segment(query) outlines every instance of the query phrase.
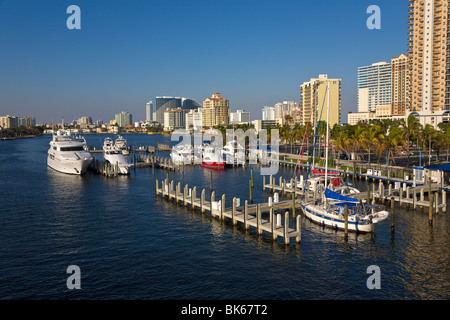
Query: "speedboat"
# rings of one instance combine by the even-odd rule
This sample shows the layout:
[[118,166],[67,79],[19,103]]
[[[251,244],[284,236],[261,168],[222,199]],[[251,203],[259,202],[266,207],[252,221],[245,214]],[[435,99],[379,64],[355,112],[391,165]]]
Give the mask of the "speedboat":
[[124,139],[120,134],[115,141],[115,142],[114,146],[118,149],[122,150],[123,155],[127,156],[128,154],[129,156],[129,147],[128,147],[126,139]]
[[194,155],[193,154],[193,149],[191,144],[183,144],[181,145],[177,145],[172,147],[172,150],[170,156],[173,163],[177,165],[187,164],[191,164]]
[[121,174],[125,174],[125,175],[130,173],[130,169],[134,164],[129,163],[125,157],[121,149],[117,148],[113,142],[111,138],[107,137],[104,141],[103,148],[103,152],[104,158],[110,165],[118,167],[118,173]]
[[234,140],[227,142],[224,147],[220,150],[220,154],[226,163],[226,165],[244,165],[245,163],[245,149],[238,144],[235,140]]
[[206,148],[205,146],[203,153],[203,157],[201,165],[204,167],[216,169],[224,169],[226,163],[222,158],[219,151],[216,152],[215,148],[211,147],[212,146],[207,146]]
[[92,155],[87,150],[85,138],[72,136],[70,130],[59,129],[53,136],[48,152],[47,165],[57,171],[64,173],[80,175],[84,174],[87,170],[93,159]]

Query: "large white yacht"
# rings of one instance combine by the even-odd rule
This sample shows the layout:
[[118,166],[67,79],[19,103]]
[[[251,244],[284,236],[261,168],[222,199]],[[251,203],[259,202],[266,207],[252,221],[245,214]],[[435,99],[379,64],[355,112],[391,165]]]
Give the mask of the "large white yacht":
[[81,175],[85,173],[93,159],[92,155],[87,150],[85,138],[72,136],[70,130],[59,129],[53,136],[48,152],[47,162],[48,166],[60,172],[71,174]]
[[111,138],[107,137],[104,141],[103,147],[103,151],[104,159],[108,162],[113,166],[117,166],[118,168],[119,174],[125,174],[125,175],[130,173],[130,168],[134,165],[129,163],[123,154],[122,149],[117,148],[113,142]]
[[115,147],[122,150],[123,155],[127,156],[128,154],[129,156],[129,148],[126,139],[119,135],[116,140],[114,146],[115,144]]

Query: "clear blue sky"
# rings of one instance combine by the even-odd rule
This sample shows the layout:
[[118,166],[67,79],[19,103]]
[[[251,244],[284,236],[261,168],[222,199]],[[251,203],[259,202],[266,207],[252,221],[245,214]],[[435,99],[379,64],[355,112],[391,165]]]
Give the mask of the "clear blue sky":
[[[35,116],[38,123],[60,122],[63,116],[66,122],[85,116],[108,121],[123,110],[133,113],[133,120],[145,120],[145,103],[156,96],[168,95],[194,98],[200,103],[214,92],[221,92],[230,102],[231,111],[243,108],[251,112],[251,119],[261,119],[261,107],[285,100],[299,101],[299,85],[320,73],[342,79],[342,121],[347,122],[347,112],[357,110],[357,67],[388,60],[407,51],[408,0],[325,0],[321,1],[255,0],[55,0],[0,0],[0,115]],[[368,6],[373,4],[381,7],[381,30],[369,30],[366,26]],[[67,7],[74,4],[81,8],[81,30],[67,30]]]

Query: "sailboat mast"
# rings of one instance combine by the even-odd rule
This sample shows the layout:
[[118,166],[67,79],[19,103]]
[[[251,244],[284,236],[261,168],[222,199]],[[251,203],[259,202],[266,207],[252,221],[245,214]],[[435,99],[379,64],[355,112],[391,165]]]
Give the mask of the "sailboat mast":
[[328,173],[328,159],[329,139],[329,119],[330,99],[330,83],[328,80],[327,89],[327,109],[326,132],[326,148],[325,152],[326,156],[325,171],[325,188],[327,188],[328,180],[327,181]]

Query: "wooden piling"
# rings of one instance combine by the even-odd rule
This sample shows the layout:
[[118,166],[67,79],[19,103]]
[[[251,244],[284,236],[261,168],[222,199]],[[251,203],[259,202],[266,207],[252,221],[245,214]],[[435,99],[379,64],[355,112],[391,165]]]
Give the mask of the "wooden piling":
[[245,230],[248,230],[249,229],[248,220],[248,202],[249,201],[245,200],[244,205],[244,226]]
[[205,213],[205,206],[204,208],[205,202],[205,193],[206,195],[205,189],[202,189],[201,193],[200,204],[201,208],[201,212],[202,214]]
[[295,196],[293,192],[292,195],[292,215],[295,216]]
[[395,201],[393,196],[391,199],[391,230],[392,232],[395,228]]
[[284,235],[285,245],[289,245],[288,227],[289,225],[289,212],[287,211],[285,212],[284,221],[284,229],[283,231]]
[[262,234],[261,225],[261,210],[259,202],[257,205],[257,212],[256,216],[257,222],[257,234],[260,235]]
[[301,242],[301,215],[298,215],[296,218],[296,230],[297,234],[296,238],[296,242],[299,243]]
[[191,202],[192,200],[191,205],[193,210],[197,209],[196,208],[195,202],[196,196],[196,187],[195,185],[192,189],[191,194],[191,200],[192,198]]
[[[430,193],[429,196],[429,225],[432,226],[433,224],[433,206],[434,194]],[[431,186],[430,189],[431,191]]]
[[215,199],[215,191],[212,191],[210,195],[210,211],[212,216],[214,217],[216,216],[214,212],[213,214],[213,203]]
[[224,219],[223,212],[224,214],[225,208],[225,194],[222,194],[221,200],[220,215],[220,220],[223,221]]
[[348,205],[349,204],[345,203],[344,211],[345,217],[344,215],[345,221],[344,239],[347,241],[348,239]]
[[237,224],[235,217],[236,217],[236,197],[233,197],[232,202],[232,224],[235,225]]

